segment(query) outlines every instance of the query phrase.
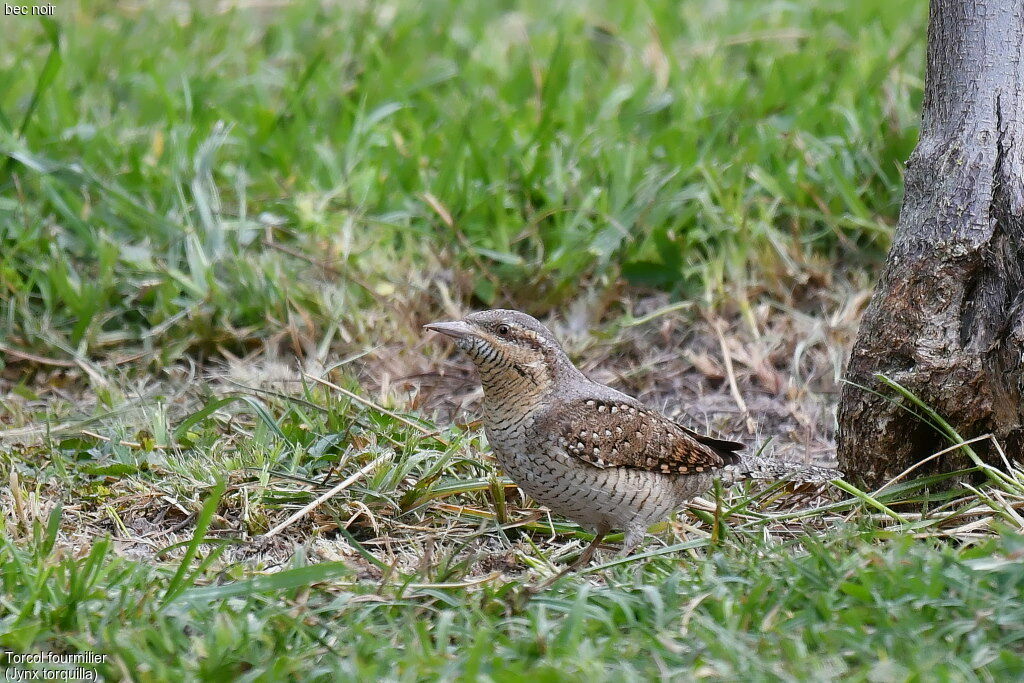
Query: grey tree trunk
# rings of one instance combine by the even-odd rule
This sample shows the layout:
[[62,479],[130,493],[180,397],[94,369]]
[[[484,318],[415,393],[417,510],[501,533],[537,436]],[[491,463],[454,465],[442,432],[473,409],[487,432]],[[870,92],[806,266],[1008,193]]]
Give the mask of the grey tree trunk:
[[[878,486],[914,463],[950,445],[938,432],[894,403],[854,385],[861,385],[893,397],[874,377],[880,372],[907,387],[947,419],[965,439],[992,432],[1009,456],[1024,460],[1024,0],[931,0],[925,93],[919,143],[906,165],[904,203],[887,263],[862,321],[847,371],[839,408],[838,459],[843,470],[871,486]],[[943,456],[918,471],[923,473],[965,466],[964,456]],[[998,462],[993,448],[985,455]]]

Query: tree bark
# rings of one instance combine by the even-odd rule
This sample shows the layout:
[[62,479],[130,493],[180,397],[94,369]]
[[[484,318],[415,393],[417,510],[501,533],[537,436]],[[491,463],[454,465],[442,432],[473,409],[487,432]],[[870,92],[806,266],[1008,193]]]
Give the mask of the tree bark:
[[[906,165],[904,202],[887,262],[865,315],[851,356],[839,406],[838,460],[843,470],[870,486],[877,486],[950,443],[933,428],[906,411],[907,406],[875,379],[879,372],[908,388],[945,418],[965,439],[992,433],[1010,457],[1024,460],[1024,0],[932,0],[930,6],[925,92],[919,143]],[[953,454],[928,463],[918,474],[969,466],[964,455]],[[1001,462],[993,448],[976,449],[994,464]]]

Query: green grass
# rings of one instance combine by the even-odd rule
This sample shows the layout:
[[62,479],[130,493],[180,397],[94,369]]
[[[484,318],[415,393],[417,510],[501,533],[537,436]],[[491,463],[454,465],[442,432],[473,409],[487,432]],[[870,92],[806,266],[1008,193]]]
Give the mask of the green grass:
[[[110,679],[135,671],[139,680],[313,677],[320,679],[448,679],[637,680],[694,676],[734,680],[824,679],[845,676],[855,680],[1006,680],[1024,674],[1024,538],[1018,510],[1024,508],[1024,471],[975,490],[928,491],[940,478],[896,483],[881,493],[843,496],[838,489],[807,504],[763,483],[731,490],[710,508],[698,506],[681,515],[675,528],[656,528],[640,554],[623,562],[613,558],[526,601],[522,587],[571,558],[584,531],[558,519],[553,527],[517,496],[496,496],[505,480],[483,458],[477,432],[456,426],[441,430],[427,421],[354,403],[343,394],[316,385],[286,397],[212,399],[187,418],[132,436],[122,430],[141,421],[118,415],[91,426],[115,442],[57,426],[43,446],[10,450],[1,461],[16,477],[10,514],[0,541],[0,646],[14,650],[106,653],[100,670]],[[286,555],[232,554],[262,547],[258,537],[341,479],[352,475],[355,483],[287,528],[281,537]],[[159,535],[142,534],[141,520],[155,520]]]
[[[6,597],[3,645],[20,652],[35,647],[103,652],[110,658],[100,669],[110,679],[132,671],[138,680],[314,677],[318,680],[451,680],[608,680],[697,677],[733,680],[830,679],[848,676],[853,680],[1012,680],[1024,675],[1024,566],[1020,562],[1024,538],[1010,535],[966,551],[901,539],[877,545],[853,535],[800,548],[730,543],[701,559],[648,562],[639,572],[623,569],[606,573],[607,586],[561,585],[519,609],[508,606],[513,584],[485,584],[474,590],[448,587],[352,585],[352,572],[339,566],[305,565],[299,557],[288,569],[229,599],[210,598],[201,591],[186,592],[168,603],[160,599],[169,581],[167,572],[113,557],[108,542],[97,543],[86,558],[55,557],[43,543],[21,548],[5,540],[0,547],[0,577]],[[289,573],[307,572],[300,586],[285,586]],[[306,585],[318,579],[330,581],[311,589]]]
[[[362,3],[60,3],[54,23],[0,17],[0,481],[0,649],[103,653],[105,678],[140,680],[635,680],[664,679],[905,681],[1018,679],[1024,674],[1024,474],[1014,469],[962,487],[935,476],[864,493],[846,482],[818,493],[754,484],[711,495],[654,529],[636,557],[605,562],[526,601],[521,589],[570,561],[590,536],[576,525],[543,515],[496,471],[477,426],[432,419],[430,397],[401,395],[396,378],[420,372],[417,325],[460,308],[507,305],[566,318],[583,301],[596,322],[573,351],[588,361],[666,344],[669,329],[699,327],[687,299],[750,330],[752,356],[766,347],[793,361],[737,361],[742,391],[762,369],[798,378],[784,401],[815,390],[815,354],[841,356],[845,313],[834,269],[857,281],[878,266],[899,210],[902,165],[914,145],[922,88],[925,2],[410,2]],[[251,387],[209,376],[227,360],[258,370],[277,355],[303,360],[370,404],[289,371],[289,382]],[[353,483],[268,540],[258,539],[349,476]],[[953,445],[960,438],[925,406],[916,406]],[[393,362],[358,363],[382,345]],[[766,324],[760,309],[776,311],[793,325]],[[652,291],[662,297],[654,308],[629,305]]]
[[800,279],[804,257],[817,253],[859,263],[886,248],[901,192],[900,169],[915,140],[922,81],[924,7],[875,0],[861,3],[574,3],[570,2],[482,3],[293,3],[265,11],[178,4],[63,3],[56,24],[7,19],[0,65],[0,152],[6,159],[0,182],[0,332],[19,347],[58,357],[113,357],[141,353],[165,366],[184,354],[244,350],[296,320],[317,333],[330,325],[357,326],[355,311],[378,303],[361,283],[392,301],[416,296],[400,272],[455,267],[454,296],[480,304],[511,303],[542,313],[573,298],[578,282],[613,289],[617,280],[715,300],[722,290],[773,280],[785,291]]

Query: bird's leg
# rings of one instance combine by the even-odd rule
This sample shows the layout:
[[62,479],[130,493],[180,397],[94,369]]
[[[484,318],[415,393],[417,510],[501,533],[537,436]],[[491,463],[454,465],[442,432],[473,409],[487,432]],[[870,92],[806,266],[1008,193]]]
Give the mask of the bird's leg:
[[620,557],[626,557],[630,555],[643,540],[646,532],[646,527],[634,527],[626,530],[622,548],[619,554]]
[[545,589],[566,575],[574,571],[587,564],[605,537],[607,532],[602,531],[598,531],[593,540],[583,551],[579,557],[557,574],[538,584],[526,587],[526,591],[532,594],[535,594]]
[[606,534],[603,532],[598,532],[591,543],[585,548],[581,554],[564,572],[575,570],[588,563],[603,540]]

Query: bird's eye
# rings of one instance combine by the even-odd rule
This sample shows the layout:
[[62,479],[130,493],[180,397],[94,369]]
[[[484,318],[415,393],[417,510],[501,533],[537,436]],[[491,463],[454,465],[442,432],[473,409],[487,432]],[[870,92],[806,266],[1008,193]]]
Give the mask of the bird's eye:
[[497,327],[497,331],[499,335],[506,335],[510,333],[511,329],[509,325],[505,324],[501,324]]

